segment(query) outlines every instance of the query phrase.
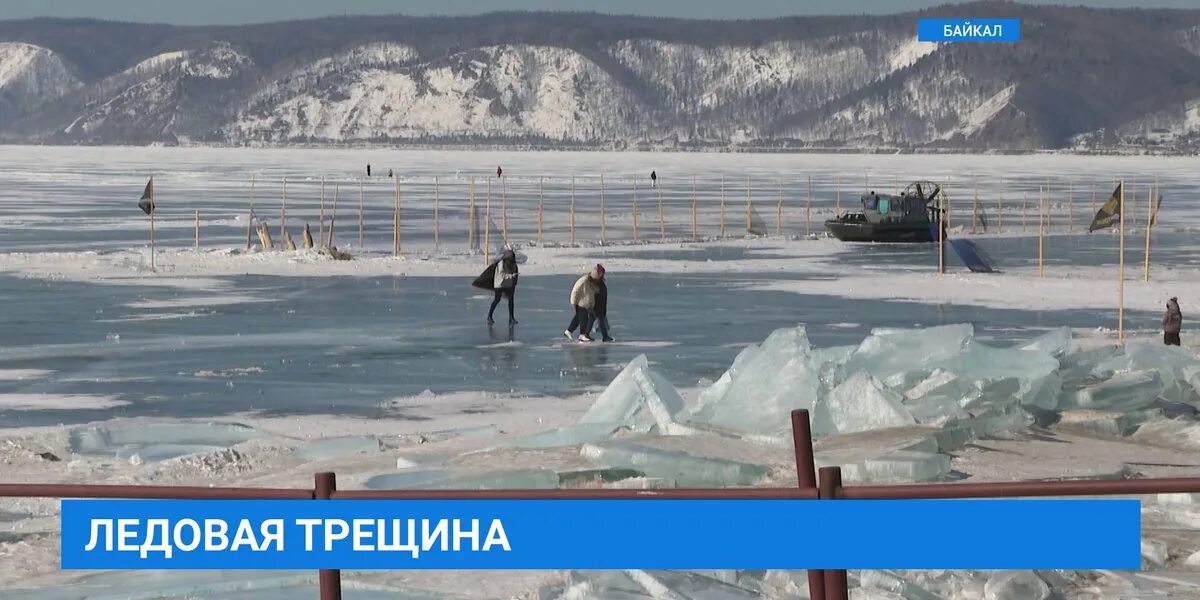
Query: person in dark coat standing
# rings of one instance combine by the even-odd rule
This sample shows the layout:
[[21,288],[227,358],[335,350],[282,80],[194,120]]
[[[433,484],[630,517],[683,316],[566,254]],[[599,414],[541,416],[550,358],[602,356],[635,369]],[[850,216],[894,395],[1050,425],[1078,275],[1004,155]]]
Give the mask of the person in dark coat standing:
[[1162,320],[1164,336],[1164,343],[1168,345],[1181,346],[1180,334],[1182,323],[1182,314],[1176,297],[1172,297],[1167,303],[1165,312]]
[[657,178],[656,171],[651,170],[653,171],[651,172],[650,177],[652,181],[652,187],[656,187]]
[[498,178],[502,177],[503,172],[501,167],[498,166],[496,172]]
[[482,289],[493,290],[494,298],[489,310],[487,321],[488,325],[494,325],[494,312],[502,297],[508,299],[509,326],[519,324],[515,318],[515,291],[519,277],[519,271],[514,250],[506,249],[500,260],[493,263],[478,277],[472,282],[473,286]]
[[371,165],[368,163],[366,166],[366,172],[368,177],[372,176],[371,175]]
[[603,342],[610,342],[614,341],[610,334],[609,324],[607,318],[607,307],[608,291],[606,283],[606,278],[601,278],[599,281],[593,305],[592,316],[592,321],[601,334]]

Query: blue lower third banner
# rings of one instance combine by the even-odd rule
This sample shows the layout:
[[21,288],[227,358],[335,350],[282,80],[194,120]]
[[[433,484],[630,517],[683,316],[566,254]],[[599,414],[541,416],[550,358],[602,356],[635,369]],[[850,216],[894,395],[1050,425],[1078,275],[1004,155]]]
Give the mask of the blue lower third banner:
[[1140,503],[1136,500],[718,500],[606,500],[284,500],[62,500],[62,569],[270,570],[317,569],[809,569],[1140,569]]

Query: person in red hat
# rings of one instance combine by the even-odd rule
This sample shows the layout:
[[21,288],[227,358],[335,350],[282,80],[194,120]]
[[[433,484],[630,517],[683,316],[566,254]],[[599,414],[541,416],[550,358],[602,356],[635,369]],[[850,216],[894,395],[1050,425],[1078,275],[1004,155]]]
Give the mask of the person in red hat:
[[604,267],[600,264],[596,264],[593,268],[579,278],[573,286],[570,295],[570,302],[575,311],[575,315],[563,335],[568,339],[574,341],[574,331],[578,326],[580,333],[579,342],[587,343],[593,341],[590,336],[592,324],[592,316],[599,287],[604,277]]

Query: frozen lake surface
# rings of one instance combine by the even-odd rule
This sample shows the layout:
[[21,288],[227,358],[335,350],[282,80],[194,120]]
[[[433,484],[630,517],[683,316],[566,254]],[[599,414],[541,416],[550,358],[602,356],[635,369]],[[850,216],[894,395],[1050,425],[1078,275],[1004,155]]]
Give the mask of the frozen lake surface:
[[[387,400],[431,390],[438,394],[461,391],[563,395],[607,384],[624,363],[644,352],[659,371],[681,386],[718,377],[744,344],[757,343],[777,327],[805,323],[815,344],[822,346],[858,343],[872,327],[904,327],[973,322],[984,340],[1028,337],[1028,331],[1063,326],[1086,328],[1108,317],[1102,310],[1021,310],[866,300],[754,290],[754,283],[779,280],[780,274],[747,273],[736,276],[621,273],[612,275],[610,317],[618,344],[569,344],[560,335],[571,315],[565,301],[573,276],[523,276],[518,293],[518,327],[507,328],[504,302],[497,308],[498,326],[488,329],[483,322],[490,299],[461,279],[446,277],[231,277],[217,291],[0,277],[0,297],[10,326],[0,357],[0,370],[53,372],[48,375],[0,380],[0,394],[96,395],[116,397],[129,404],[115,408],[1,410],[0,425],[7,427],[86,421],[113,416],[207,417],[252,410],[275,414],[376,415]],[[1132,313],[1129,326],[1154,327],[1156,314]]]

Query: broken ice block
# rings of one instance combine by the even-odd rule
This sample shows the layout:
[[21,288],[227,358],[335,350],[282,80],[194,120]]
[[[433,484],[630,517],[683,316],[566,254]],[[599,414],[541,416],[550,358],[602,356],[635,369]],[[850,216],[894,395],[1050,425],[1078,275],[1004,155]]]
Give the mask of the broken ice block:
[[1159,397],[1164,387],[1158,371],[1128,371],[1117,373],[1107,380],[1097,384],[1086,386],[1076,392],[1073,398],[1074,405],[1085,408],[1104,409],[1125,412],[1144,408],[1154,403]]
[[614,468],[607,468],[603,469],[577,469],[557,472],[559,485],[576,487],[593,484],[613,483],[634,478],[644,477],[643,473],[632,469]]
[[859,371],[865,371],[881,381],[896,376],[923,370],[932,370],[939,362],[958,355],[975,334],[970,324],[959,324],[920,329],[902,329],[882,328],[874,329],[845,362],[842,371],[847,377]]
[[903,405],[901,396],[885,388],[873,377],[863,372],[857,372],[814,404],[812,429],[814,435],[821,436],[834,435],[915,424],[916,420]]
[[990,576],[984,587],[984,600],[1046,600],[1050,594],[1049,586],[1032,571],[1008,571],[1006,572],[998,572]]
[[752,591],[695,572],[683,571],[664,571],[626,570],[626,575],[641,586],[650,598],[704,598],[708,600],[749,600],[761,597]]
[[544,469],[518,469],[512,470],[470,474],[461,474],[446,470],[430,470],[388,474],[371,477],[363,484],[370,489],[462,489],[466,490],[489,489],[552,489],[558,486],[559,478],[556,472]]
[[922,424],[938,425],[969,416],[963,406],[980,397],[982,391],[971,382],[961,379],[953,372],[937,369],[926,378],[909,389],[904,395],[904,405],[918,422]]
[[810,407],[820,392],[821,383],[811,364],[810,346],[803,326],[776,330],[755,350],[744,350],[729,370],[699,398],[697,404],[688,411],[688,422],[759,434],[773,434],[788,429],[790,410]]
[[1057,373],[1059,366],[1058,360],[1047,354],[1038,351],[991,347],[979,342],[972,340],[956,355],[940,362],[941,367],[952,371],[980,386],[1005,380],[1017,381],[1016,394],[1022,404],[1052,410],[1057,409],[1062,383]]
[[585,444],[581,449],[581,455],[599,466],[635,469],[651,477],[659,477],[673,480],[681,487],[719,487],[751,485],[766,475],[769,470],[763,466],[717,458],[697,456],[678,451],[664,450],[628,441],[614,441]]
[[1131,432],[1135,423],[1129,415],[1119,412],[1099,410],[1080,409],[1064,410],[1060,415],[1058,427],[1068,429],[1080,429],[1111,436],[1124,436]]
[[891,572],[885,571],[863,571],[859,573],[859,588],[868,589],[877,589],[892,593],[905,600],[942,600],[942,598],[926,589],[902,578]]
[[1196,373],[1200,370],[1200,361],[1191,351],[1176,347],[1161,345],[1133,344],[1126,348],[1125,352],[1130,370],[1153,370],[1158,372],[1163,383],[1163,391],[1159,394],[1166,400],[1177,402],[1191,402],[1197,400],[1197,391],[1194,386]]
[[381,451],[382,447],[380,441],[372,436],[348,436],[314,440],[295,449],[293,453],[297,457],[311,461],[324,460],[358,454],[373,453]]
[[684,402],[672,384],[650,368],[645,355],[639,355],[627,365],[609,385],[580,420],[581,424],[614,422],[629,425],[644,431],[656,426],[661,430],[669,430],[674,415],[682,411]]
[[[950,471],[950,456],[942,454],[910,450],[899,450],[877,457],[864,460],[860,462],[841,464],[844,480],[852,482],[922,482],[940,480]],[[833,466],[823,464],[819,466]]]
[[132,423],[125,423],[87,426],[72,429],[68,436],[69,447],[73,453],[88,455],[106,455],[126,459],[136,455],[146,462],[175,458],[191,454],[218,451],[260,436],[260,432],[244,425],[216,423]]
[[1046,354],[1056,358],[1064,356],[1073,348],[1072,341],[1072,335],[1070,329],[1066,327],[1062,327],[1051,331],[1028,342],[1019,346],[1020,349],[1034,351]]
[[[1107,377],[1111,375],[1113,370],[1106,365],[1123,354],[1123,347],[1115,345],[1110,345],[1086,350],[1075,350],[1060,358],[1060,375],[1065,381],[1074,382],[1096,377]],[[1126,364],[1121,368],[1127,368]]]

